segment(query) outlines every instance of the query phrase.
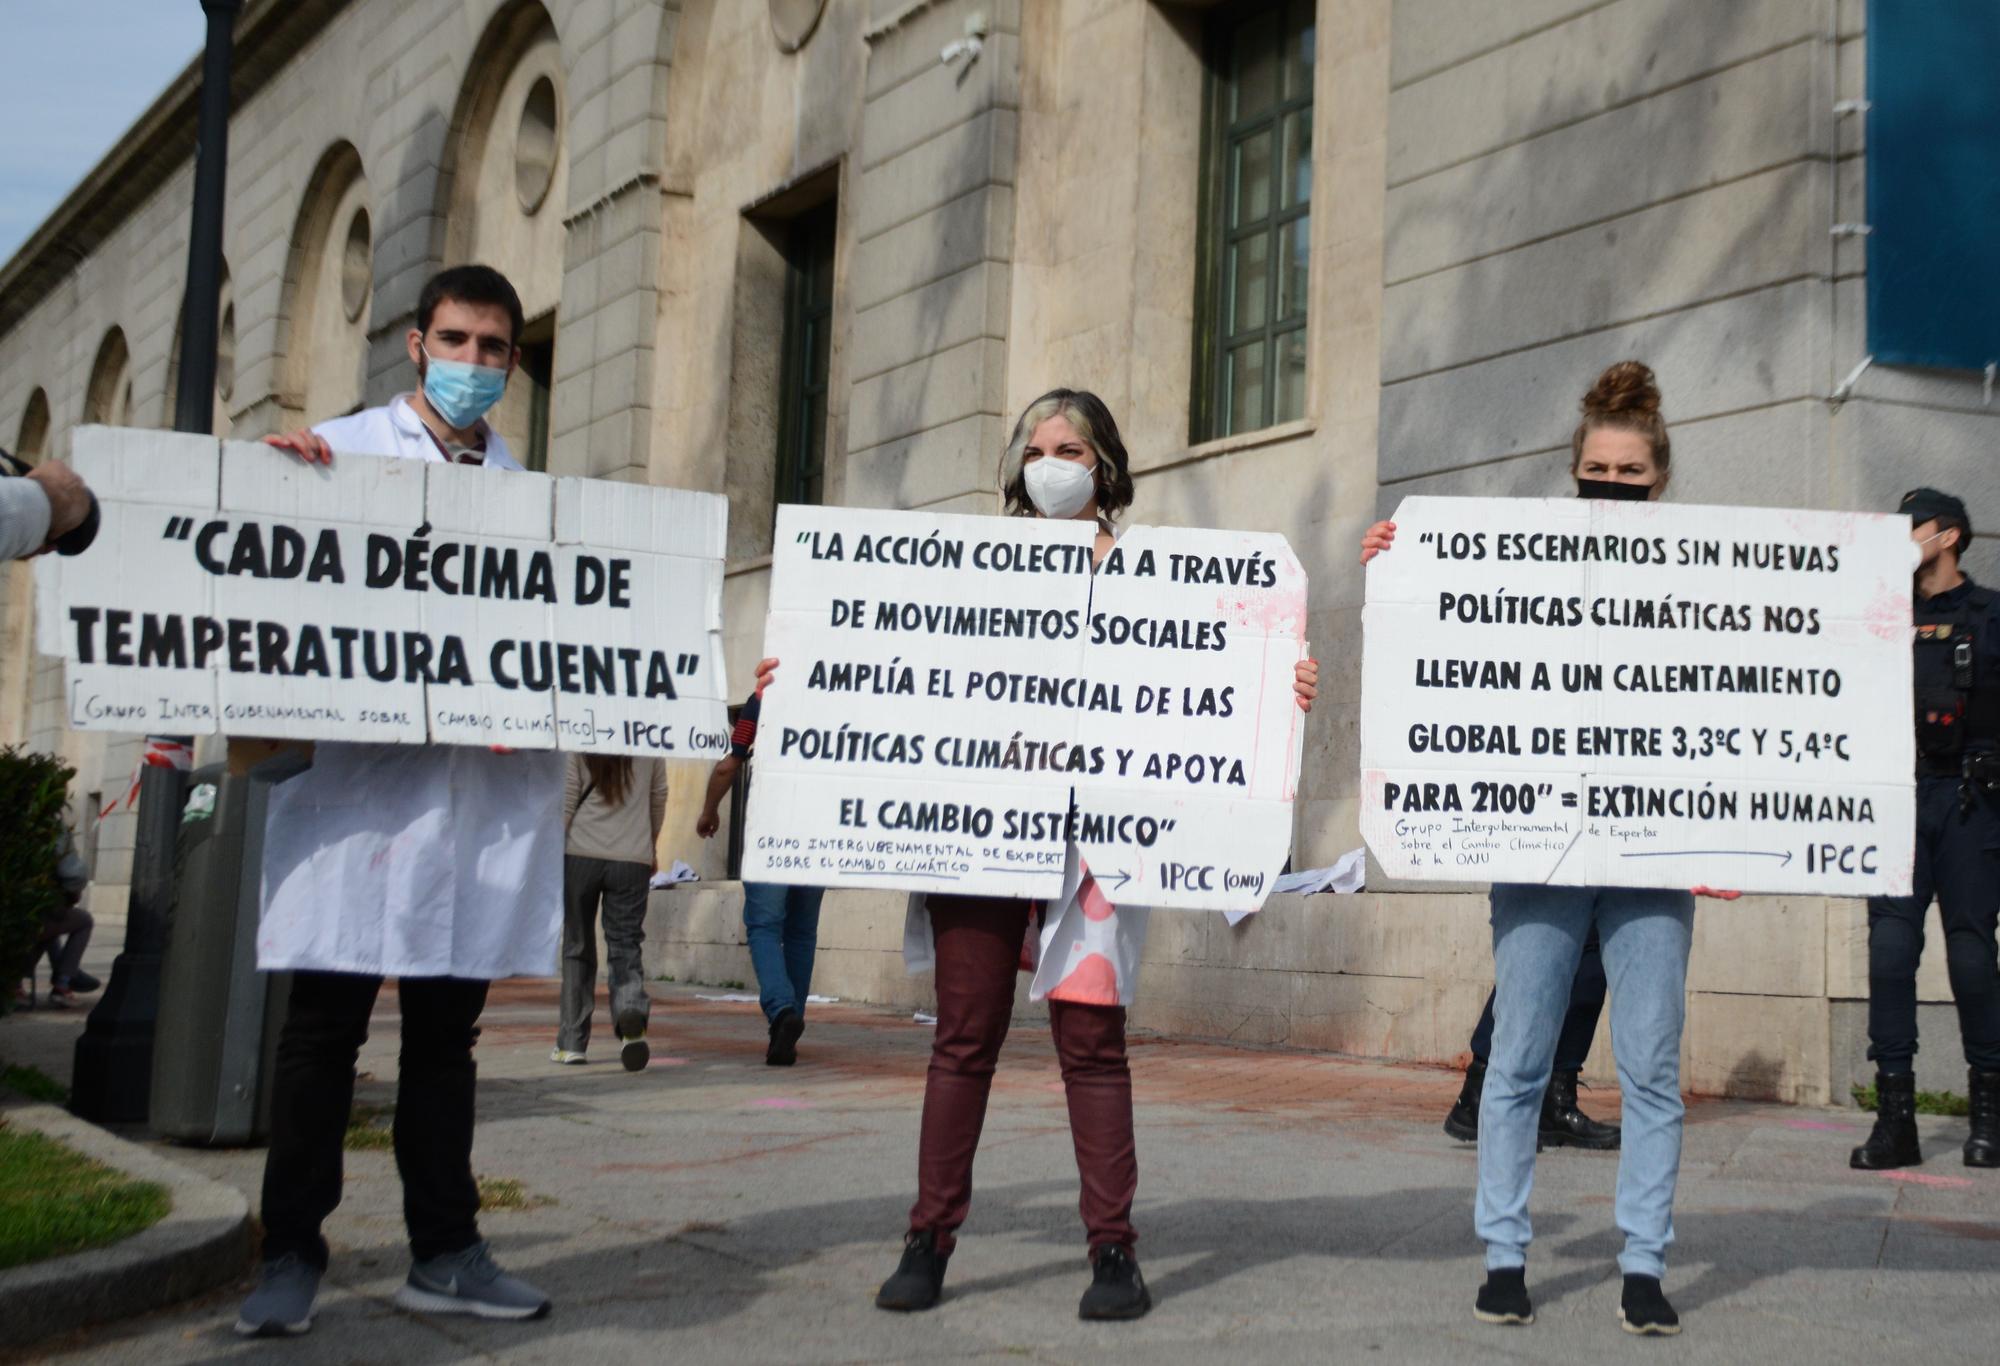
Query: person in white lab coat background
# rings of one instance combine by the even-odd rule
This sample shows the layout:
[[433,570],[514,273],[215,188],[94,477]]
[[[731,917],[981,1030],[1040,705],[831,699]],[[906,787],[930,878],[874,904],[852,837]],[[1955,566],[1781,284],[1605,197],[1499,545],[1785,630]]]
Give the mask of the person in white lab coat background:
[[[259,968],[295,973],[273,1079],[272,1131],[262,1192],[264,1268],[234,1327],[247,1337],[306,1333],[329,1254],[320,1226],[341,1200],[343,1143],[352,1105],[355,1063],[383,977],[398,978],[402,1033],[394,1143],[414,1264],[395,1298],[404,1308],[504,1319],[538,1318],[550,1309],[545,1294],[496,1267],[476,1225],[479,1197],[471,1165],[475,1094],[474,1037],[491,979],[553,971],[561,916],[563,756],[551,751],[510,753],[463,746],[321,743],[308,772],[272,788],[267,824]],[[484,420],[518,362],[522,309],[512,284],[488,266],[445,269],[425,285],[406,347],[420,386],[382,406],[266,440],[310,463],[331,463],[334,452],[473,464],[501,472],[524,468]]]

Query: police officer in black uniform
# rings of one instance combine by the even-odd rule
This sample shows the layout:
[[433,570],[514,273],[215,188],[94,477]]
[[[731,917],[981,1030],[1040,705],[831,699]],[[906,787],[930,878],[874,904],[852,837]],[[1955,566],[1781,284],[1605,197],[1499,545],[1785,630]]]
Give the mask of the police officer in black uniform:
[[1922,487],[1904,495],[1899,509],[1910,516],[1921,557],[1914,584],[1914,680],[1917,753],[1917,813],[1912,895],[1869,899],[1870,994],[1868,1055],[1877,1065],[1878,1118],[1868,1141],[1851,1153],[1852,1167],[1872,1170],[1916,1165],[1922,1161],[1915,1121],[1914,1058],[1917,1047],[1916,976],[1928,906],[1935,894],[1944,927],[1948,970],[1969,1068],[1971,1132],[1963,1151],[1967,1167],[2000,1167],[2000,965],[1996,965],[1996,915],[2000,915],[2000,594],[1975,585],[1958,566],[1973,530],[1961,499]]

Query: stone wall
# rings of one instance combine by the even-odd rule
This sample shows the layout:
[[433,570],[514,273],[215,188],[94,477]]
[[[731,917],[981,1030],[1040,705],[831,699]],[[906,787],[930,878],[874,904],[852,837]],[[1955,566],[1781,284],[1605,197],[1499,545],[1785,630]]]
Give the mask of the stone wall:
[[[552,307],[563,372],[549,464],[558,473],[645,477],[658,309],[647,278],[658,260],[666,85],[679,6],[650,0],[579,0],[545,8],[536,0],[483,0],[415,5],[393,0],[319,5],[332,16],[285,52],[239,49],[239,62],[282,64],[232,115],[224,242],[234,323],[234,376],[221,413],[239,439],[339,414],[307,411],[306,375],[328,367],[347,376],[347,401],[381,402],[414,384],[404,344],[422,282],[440,266],[478,254],[516,278],[530,312]],[[193,167],[184,161],[164,173],[150,195],[115,221],[86,225],[103,238],[0,338],[0,441],[13,442],[34,394],[45,397],[51,416],[46,453],[62,456],[76,424],[118,416],[138,427],[171,425],[171,374],[186,259]],[[83,793],[122,794],[138,757],[137,739],[67,731],[58,663],[9,657],[0,739],[60,753],[79,767],[72,820],[87,828]],[[516,185],[515,138],[524,86],[539,70],[558,81],[559,136],[547,199],[530,211]],[[97,831],[96,907],[123,907],[129,873],[133,818],[121,810]],[[353,324],[312,305],[337,298],[353,208],[366,211],[365,303]],[[0,642],[22,642],[24,598],[0,594]],[[118,148],[86,180],[85,186],[133,174]],[[518,446],[525,437],[525,403],[498,424]],[[105,373],[106,340],[116,333],[126,359],[118,375]],[[96,394],[121,399],[130,382],[129,412],[107,414]],[[272,5],[252,5],[238,33],[250,31]],[[192,101],[193,68],[174,89]]]

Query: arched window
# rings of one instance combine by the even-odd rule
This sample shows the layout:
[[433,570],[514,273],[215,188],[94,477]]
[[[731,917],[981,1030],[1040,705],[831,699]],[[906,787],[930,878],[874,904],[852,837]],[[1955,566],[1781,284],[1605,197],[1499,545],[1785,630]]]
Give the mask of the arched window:
[[324,153],[312,176],[293,234],[281,304],[279,385],[281,405],[294,422],[317,422],[353,411],[363,403],[373,294],[373,226],[371,195],[357,151],[343,141]]
[[546,468],[557,305],[561,297],[567,241],[564,219],[567,197],[565,70],[559,39],[546,9],[534,0],[516,0],[489,24],[466,67],[469,73],[452,121],[439,183],[440,259],[445,266],[476,262],[494,267],[510,278],[521,298],[525,317],[520,368],[489,420],[530,468]]
[[37,462],[46,456],[51,425],[50,408],[45,391],[38,387],[31,394],[24,411],[13,453],[28,464]]
[[119,426],[129,425],[132,412],[132,391],[130,355],[122,329],[114,325],[101,342],[92,367],[86,392],[83,422]]

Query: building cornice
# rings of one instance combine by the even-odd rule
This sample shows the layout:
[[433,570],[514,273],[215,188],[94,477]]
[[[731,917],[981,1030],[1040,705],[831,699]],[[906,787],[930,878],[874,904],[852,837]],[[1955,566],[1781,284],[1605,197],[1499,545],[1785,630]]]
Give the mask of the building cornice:
[[[0,271],[0,336],[10,331],[192,158],[196,146],[201,58],[198,50],[189,64],[45,220]],[[350,0],[249,0],[236,24],[231,82],[231,109],[238,110],[270,81]]]

